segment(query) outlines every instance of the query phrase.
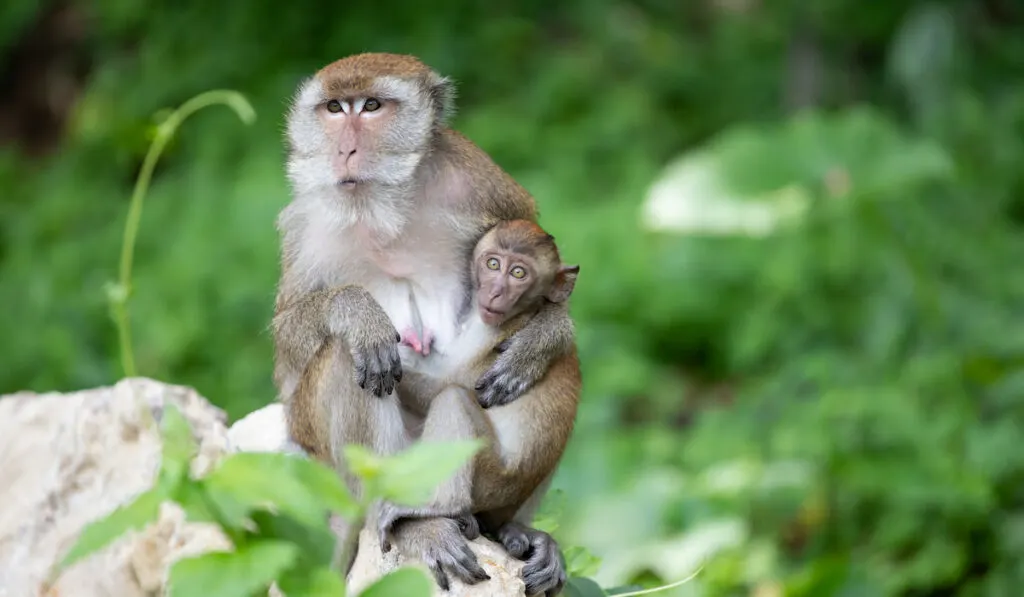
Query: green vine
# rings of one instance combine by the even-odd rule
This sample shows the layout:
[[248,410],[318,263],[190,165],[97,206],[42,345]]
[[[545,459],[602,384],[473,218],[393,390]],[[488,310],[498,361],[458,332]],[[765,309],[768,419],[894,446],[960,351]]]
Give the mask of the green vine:
[[122,367],[127,378],[136,375],[128,303],[132,292],[131,277],[135,244],[142,211],[143,201],[149,187],[155,166],[160,156],[180,125],[192,114],[208,106],[223,104],[233,109],[242,121],[248,125],[255,121],[256,115],[250,103],[240,93],[230,90],[212,90],[200,94],[186,101],[169,115],[157,128],[155,136],[146,154],[132,194],[123,237],[118,282],[107,285],[107,293],[118,334]]

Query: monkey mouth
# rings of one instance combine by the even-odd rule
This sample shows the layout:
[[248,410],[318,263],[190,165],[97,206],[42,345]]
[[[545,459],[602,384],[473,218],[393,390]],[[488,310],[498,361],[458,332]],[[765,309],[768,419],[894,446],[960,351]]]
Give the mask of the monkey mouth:
[[480,310],[481,317],[485,323],[490,325],[500,321],[504,317],[504,313],[502,312],[490,309],[481,305]]
[[354,178],[344,178],[339,181],[338,184],[340,186],[347,189],[354,188],[358,181]]

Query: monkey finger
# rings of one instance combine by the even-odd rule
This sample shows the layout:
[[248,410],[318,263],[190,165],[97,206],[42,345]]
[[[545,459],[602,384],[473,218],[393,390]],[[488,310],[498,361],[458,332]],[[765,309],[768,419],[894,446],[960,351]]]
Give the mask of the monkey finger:
[[392,395],[396,383],[393,374],[393,363],[391,359],[392,346],[381,345],[377,350],[377,358],[381,368],[381,381],[383,394],[388,395]]
[[353,352],[352,357],[354,366],[356,381],[360,388],[365,389],[367,380],[367,365],[362,355],[356,352]]
[[426,564],[432,573],[439,587],[445,592],[450,591],[450,584],[447,576],[442,568],[441,564],[435,560],[432,559]]

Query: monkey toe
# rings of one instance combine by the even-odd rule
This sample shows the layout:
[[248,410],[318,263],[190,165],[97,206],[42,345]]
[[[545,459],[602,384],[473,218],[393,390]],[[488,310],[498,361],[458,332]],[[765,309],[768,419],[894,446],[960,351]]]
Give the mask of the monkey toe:
[[480,527],[476,517],[471,514],[467,514],[456,519],[456,520],[463,535],[466,539],[471,541],[477,539],[481,534]]
[[534,532],[531,542],[532,552],[522,572],[527,594],[557,594],[565,584],[567,576],[564,562],[556,542],[546,533]]
[[471,585],[491,579],[490,577],[480,565],[474,553],[466,545],[457,553],[453,555],[453,559],[451,563],[451,567],[454,574],[463,584]]
[[447,592],[450,590],[450,584],[447,576],[440,563],[435,560],[429,560],[431,561],[425,562],[434,577],[437,584],[442,591]]
[[517,559],[523,559],[529,549],[530,543],[528,538],[525,533],[517,529],[503,530],[499,535],[499,539],[503,546],[509,554],[511,556]]
[[444,535],[437,538],[431,559],[439,562],[446,575],[451,575],[464,584],[471,585],[490,579],[490,577],[478,562],[476,555],[460,533],[456,535]]

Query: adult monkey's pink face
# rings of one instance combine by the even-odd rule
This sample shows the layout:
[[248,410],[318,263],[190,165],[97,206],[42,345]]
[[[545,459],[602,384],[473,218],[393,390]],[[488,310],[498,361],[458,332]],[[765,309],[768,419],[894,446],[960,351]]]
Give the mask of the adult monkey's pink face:
[[342,59],[325,67],[301,87],[289,117],[288,132],[293,155],[297,162],[291,174],[296,183],[310,191],[325,190],[331,186],[336,191],[351,192],[367,184],[396,185],[407,183],[433,140],[435,131],[442,125],[450,105],[450,84],[414,57],[388,54],[362,54]]

